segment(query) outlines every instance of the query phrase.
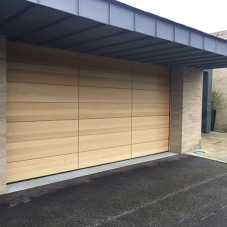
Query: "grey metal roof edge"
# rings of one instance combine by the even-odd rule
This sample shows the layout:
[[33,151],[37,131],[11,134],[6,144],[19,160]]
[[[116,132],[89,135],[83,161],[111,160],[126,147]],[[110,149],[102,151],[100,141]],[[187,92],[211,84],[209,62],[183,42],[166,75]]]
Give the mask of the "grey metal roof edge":
[[187,26],[172,21],[144,11],[114,0],[67,0],[67,4],[61,0],[25,0],[27,1],[49,7],[75,15],[90,19],[101,23],[118,27],[150,36],[155,37],[193,47],[199,49],[222,55],[227,57],[227,41]]

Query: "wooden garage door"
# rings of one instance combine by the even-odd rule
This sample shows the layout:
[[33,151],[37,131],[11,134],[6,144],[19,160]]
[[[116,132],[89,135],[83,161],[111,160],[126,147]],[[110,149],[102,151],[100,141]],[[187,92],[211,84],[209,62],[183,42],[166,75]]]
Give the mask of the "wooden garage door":
[[109,58],[99,57],[15,43],[8,43],[7,56],[7,159],[7,181],[12,182],[63,172],[77,169],[161,152],[168,151],[169,123],[169,81],[168,68],[128,62],[123,60],[114,60]]

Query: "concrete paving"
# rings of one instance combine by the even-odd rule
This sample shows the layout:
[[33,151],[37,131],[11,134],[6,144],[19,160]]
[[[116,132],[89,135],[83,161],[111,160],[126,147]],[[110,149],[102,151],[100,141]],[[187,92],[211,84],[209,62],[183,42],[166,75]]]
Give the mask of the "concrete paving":
[[[0,222],[2,227],[13,226],[33,227],[40,226],[44,227],[73,226],[79,227],[98,226],[104,226],[108,227],[117,226],[126,226],[179,227],[191,226],[202,227],[221,227],[226,226],[227,220],[227,165],[224,163],[201,158],[189,155],[178,155],[159,160],[151,161],[83,177],[23,191],[10,194],[0,197]],[[54,191],[55,188],[60,188],[59,184],[65,185],[60,189]]]
[[202,154],[198,154],[194,153],[194,151],[187,154],[195,155],[201,157],[219,161],[227,163],[227,133],[215,132],[209,132],[211,133],[206,133],[202,134],[201,145],[201,149],[197,149],[196,151],[203,151],[206,153]]

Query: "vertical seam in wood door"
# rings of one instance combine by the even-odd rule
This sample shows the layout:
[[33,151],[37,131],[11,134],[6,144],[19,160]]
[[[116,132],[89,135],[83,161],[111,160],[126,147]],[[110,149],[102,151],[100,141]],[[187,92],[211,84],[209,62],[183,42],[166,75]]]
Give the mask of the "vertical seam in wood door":
[[132,115],[133,111],[133,73],[134,75],[133,66],[133,61],[131,64],[132,78],[131,94],[131,159],[132,157],[132,121],[133,113]]
[[80,134],[79,136],[79,130],[80,119],[79,115],[80,117],[79,110],[80,112],[79,103],[80,99],[79,98],[79,86],[80,88],[79,83],[79,69],[80,65],[79,56],[80,58],[79,53],[77,53],[77,60],[78,70],[77,68],[78,72],[78,170],[79,168],[79,158],[80,154],[79,150],[80,152],[79,147],[80,149],[79,144],[79,138]]
[[168,150],[170,153],[171,143],[171,97],[172,99],[171,94],[171,87],[172,89],[171,82],[171,72],[169,67],[169,76],[168,74],[169,78],[169,133],[168,146]]

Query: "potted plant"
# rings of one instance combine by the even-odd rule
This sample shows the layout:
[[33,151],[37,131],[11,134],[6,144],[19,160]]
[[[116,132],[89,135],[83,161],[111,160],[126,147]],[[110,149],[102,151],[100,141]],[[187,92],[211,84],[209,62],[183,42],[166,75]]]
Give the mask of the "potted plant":
[[219,105],[221,100],[222,92],[214,90],[213,89],[212,94],[211,110],[211,131],[214,131],[214,128],[216,116],[216,109],[217,105]]

